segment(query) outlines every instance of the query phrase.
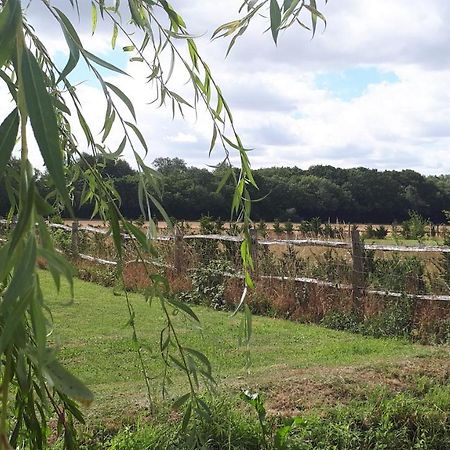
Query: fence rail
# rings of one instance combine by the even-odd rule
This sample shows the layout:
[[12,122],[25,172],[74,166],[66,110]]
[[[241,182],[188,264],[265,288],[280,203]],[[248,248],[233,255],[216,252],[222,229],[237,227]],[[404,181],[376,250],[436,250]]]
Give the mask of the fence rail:
[[[310,277],[295,277],[255,274],[262,279],[297,282],[351,291],[355,305],[363,295],[375,295],[398,298],[404,297],[430,301],[450,302],[450,295],[418,294],[411,294],[380,289],[369,289],[364,286],[364,270],[363,263],[365,250],[371,250],[384,252],[415,253],[450,253],[450,246],[437,246],[417,245],[413,246],[370,244],[366,244],[360,241],[359,232],[355,231],[351,233],[352,241],[343,241],[312,239],[258,239],[255,232],[252,236],[253,257],[257,264],[258,254],[258,246],[268,246],[281,245],[297,247],[320,247],[349,250],[352,257],[352,284],[326,281]],[[154,237],[154,241],[173,241],[175,246],[175,261],[174,265],[162,263],[158,261],[141,261],[137,259],[131,260],[124,264],[144,262],[157,266],[174,269],[178,273],[181,269],[182,259],[176,255],[181,253],[180,247],[185,240],[213,240],[225,242],[234,242],[238,243],[243,241],[242,236],[211,234],[182,235],[177,232],[175,235]],[[110,230],[86,226],[79,226],[76,220],[71,226],[49,223],[49,227],[72,233],[72,249],[76,256],[82,259],[104,265],[116,266],[118,262],[83,254],[78,252],[78,232],[96,233],[106,236],[110,234]],[[221,271],[221,275],[232,278],[244,279],[243,274],[238,272],[232,273]],[[134,237],[122,232],[123,237],[128,240]],[[0,220],[1,224],[9,224],[4,220]]]

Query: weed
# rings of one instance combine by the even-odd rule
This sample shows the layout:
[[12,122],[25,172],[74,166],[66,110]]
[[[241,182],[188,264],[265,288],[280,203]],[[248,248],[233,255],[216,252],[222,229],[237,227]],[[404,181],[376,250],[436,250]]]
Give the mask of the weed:
[[206,264],[194,269],[191,276],[192,282],[192,290],[182,296],[183,299],[194,303],[212,307],[215,309],[224,309],[226,305],[225,297],[224,296],[227,278],[223,273],[229,273],[233,270],[231,266],[226,260],[220,259],[215,259]]

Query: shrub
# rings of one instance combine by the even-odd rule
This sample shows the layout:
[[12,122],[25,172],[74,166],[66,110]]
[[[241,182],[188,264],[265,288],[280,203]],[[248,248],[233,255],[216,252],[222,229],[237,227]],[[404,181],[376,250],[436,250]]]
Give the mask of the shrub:
[[386,389],[374,389],[368,392],[363,400],[354,400],[348,405],[334,407],[319,415],[311,414],[283,420],[267,416],[263,400],[260,394],[247,391],[242,397],[252,410],[250,414],[234,401],[221,398],[207,401],[210,412],[208,417],[192,419],[185,429],[181,428],[180,419],[172,418],[168,413],[148,424],[123,430],[113,437],[105,436],[98,446],[90,441],[87,449],[126,450],[180,450],[197,449],[264,450],[366,449],[381,450],[391,449],[404,450],[437,450],[450,448],[449,420],[450,402],[450,386],[427,383],[425,390],[418,385],[417,390],[392,394]]
[[283,225],[281,224],[280,223],[278,219],[277,218],[274,222],[273,227],[275,233],[278,234],[282,234],[284,231]]
[[264,220],[261,219],[258,223],[257,226],[257,233],[263,238],[267,236],[267,225]]
[[364,234],[363,233],[364,238],[371,239],[383,239],[387,237],[388,232],[387,228],[383,225],[378,226],[380,227],[374,228],[370,223],[368,226],[367,224]]
[[284,227],[285,232],[289,235],[293,233],[294,229],[294,228],[293,224],[291,220],[287,220],[289,221],[285,222]]
[[425,262],[415,256],[409,257],[402,257],[394,253],[392,258],[378,258],[373,260],[373,266],[372,271],[369,277],[371,283],[378,287],[396,292],[400,292],[421,293],[425,292]]
[[414,301],[406,297],[392,300],[386,300],[385,309],[377,314],[362,321],[354,312],[331,312],[325,315],[321,322],[322,325],[336,330],[353,332],[375,337],[388,337],[413,338],[413,321]]
[[334,238],[336,234],[336,232],[332,225],[328,222],[324,224],[322,232],[323,236],[327,237],[328,238]]
[[384,225],[380,225],[379,227],[374,230],[375,238],[378,239],[382,239],[386,238],[388,234],[388,230],[387,229]]
[[192,276],[192,291],[183,294],[182,299],[187,301],[212,307],[216,309],[223,309],[227,305],[224,297],[226,285],[228,278],[224,274],[233,270],[229,262],[222,259],[215,259],[206,264],[200,266],[193,271]]
[[412,239],[416,240],[421,241],[425,235],[427,223],[427,221],[415,211],[409,211],[409,219],[402,223],[402,232],[401,230],[402,236],[406,239]]
[[362,327],[362,333],[375,337],[397,337],[410,338],[411,336],[413,325],[413,312],[414,302],[412,299],[405,297],[391,300],[386,300],[387,305],[384,311],[370,318],[366,319]]

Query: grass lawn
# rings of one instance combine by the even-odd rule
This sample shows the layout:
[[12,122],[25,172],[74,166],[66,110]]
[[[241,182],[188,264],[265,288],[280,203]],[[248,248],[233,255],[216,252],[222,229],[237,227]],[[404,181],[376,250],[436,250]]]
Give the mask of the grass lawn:
[[[278,319],[253,317],[252,362],[250,373],[246,372],[244,351],[238,347],[239,317],[231,318],[230,314],[196,306],[195,311],[202,323],[202,330],[197,329],[180,314],[175,318],[183,343],[205,353],[211,360],[220,388],[236,390],[240,387],[247,386],[267,391],[273,409],[289,412],[296,395],[302,397],[306,389],[312,391],[312,400],[324,393],[324,386],[347,390],[347,382],[343,387],[342,380],[357,380],[361,389],[360,377],[365,384],[390,383],[400,367],[402,373],[426,367],[449,368],[448,348],[427,347],[396,340],[376,339]],[[126,325],[128,318],[125,297],[113,295],[113,290],[75,279],[75,303],[65,306],[70,295],[66,286],[57,295],[48,271],[39,273],[45,298],[53,313],[55,329],[51,339],[60,349],[60,355],[64,363],[94,391],[96,400],[86,413],[92,420],[107,423],[123,422],[145,413],[146,404],[145,387],[135,349],[131,340],[131,328]],[[129,294],[135,310],[139,339],[144,347],[143,354],[156,394],[160,391],[161,372],[163,368],[158,351],[159,333],[163,325],[161,310],[156,301],[150,307],[139,294]],[[180,375],[174,374],[173,394],[186,391],[185,379]]]

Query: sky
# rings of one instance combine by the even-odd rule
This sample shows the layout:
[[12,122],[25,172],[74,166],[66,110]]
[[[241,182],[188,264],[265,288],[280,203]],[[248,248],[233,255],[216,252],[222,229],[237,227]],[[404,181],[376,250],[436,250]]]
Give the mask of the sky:
[[[240,0],[173,0],[172,4],[183,16],[192,34],[198,36],[198,45],[233,112],[236,126],[247,148],[253,148],[250,157],[253,168],[273,166],[296,166],[304,168],[317,164],[328,164],[342,168],[362,166],[379,169],[413,169],[424,174],[450,174],[450,37],[450,2],[439,0],[365,0],[330,0],[317,2],[327,21],[326,31],[319,22],[318,31],[312,40],[311,33],[298,27],[281,32],[276,46],[267,32],[265,19],[256,20],[226,58],[227,40],[210,41],[210,36],[220,24],[239,17]],[[147,73],[142,65],[130,62],[120,49],[123,42],[120,37],[115,53],[110,48],[111,26],[99,23],[97,35],[91,37],[88,7],[76,22],[85,47],[120,66],[132,76],[106,74],[107,78],[126,92],[133,101],[138,115],[138,124],[149,144],[148,163],[159,157],[180,157],[190,165],[205,167],[218,163],[224,156],[219,148],[208,158],[212,126],[201,107],[198,114],[172,120],[170,108],[158,108],[149,102],[155,97],[151,85],[144,83]],[[43,9],[40,1],[33,0],[28,13],[29,22],[34,25],[54,58],[62,67],[69,56],[57,24]],[[72,76],[73,82],[82,82],[77,89],[84,102],[84,111],[93,129],[100,134],[105,106],[100,89],[85,68],[79,67]],[[174,89],[190,95],[185,76],[178,67],[173,79]],[[121,134],[112,132],[109,143],[112,150],[120,144]],[[11,110],[7,102],[0,102],[0,118]],[[67,0],[52,1],[66,11],[71,10]],[[37,149],[32,146],[32,158],[38,167],[41,163]],[[123,156],[131,162],[131,153],[128,148]],[[0,91],[3,98],[8,94]]]

